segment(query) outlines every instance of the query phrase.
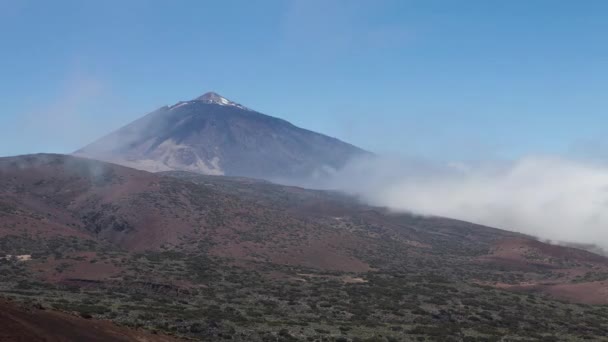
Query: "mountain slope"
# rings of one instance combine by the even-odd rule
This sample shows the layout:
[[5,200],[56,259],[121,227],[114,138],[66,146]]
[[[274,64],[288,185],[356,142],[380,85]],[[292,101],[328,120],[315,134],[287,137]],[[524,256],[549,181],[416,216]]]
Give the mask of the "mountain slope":
[[163,107],[75,152],[76,155],[109,161],[131,167],[154,172],[176,170],[190,171],[204,174],[238,176],[277,180],[310,178],[340,168],[351,159],[368,153],[337,139],[297,127],[284,120],[265,115],[228,100],[215,93],[207,93],[191,101],[180,102],[170,107]]
[[23,308],[12,303],[0,300],[0,341],[39,342],[68,342],[73,341],[104,342],[108,341],[123,342],[174,342],[178,339],[156,334],[151,334],[118,326],[106,321],[90,320],[47,310],[40,307],[36,308]]
[[503,339],[527,341],[537,340],[572,341],[583,335],[595,340],[603,340],[608,332],[608,310],[602,305],[571,304],[554,299],[590,304],[608,304],[608,258],[577,249],[545,244],[523,235],[451,219],[392,213],[385,209],[367,206],[344,194],[285,186],[252,179],[202,175],[185,172],[150,173],[89,159],[45,154],[0,159],[0,296],[57,310],[206,341],[232,340],[245,341],[368,340],[483,341]]

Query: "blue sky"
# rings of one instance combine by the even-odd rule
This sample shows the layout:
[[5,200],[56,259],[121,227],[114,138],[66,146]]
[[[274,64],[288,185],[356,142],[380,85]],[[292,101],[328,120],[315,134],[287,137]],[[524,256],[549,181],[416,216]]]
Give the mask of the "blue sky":
[[0,0],[0,156],[39,152],[69,153],[94,139],[161,106],[196,97],[209,89],[264,113],[284,118],[299,126],[331,135],[376,152],[448,160],[468,160],[514,158],[532,154],[603,154],[608,148],[603,142],[608,121],[608,46],[605,42],[608,32],[607,1],[381,1],[316,1],[234,1],[61,1]]

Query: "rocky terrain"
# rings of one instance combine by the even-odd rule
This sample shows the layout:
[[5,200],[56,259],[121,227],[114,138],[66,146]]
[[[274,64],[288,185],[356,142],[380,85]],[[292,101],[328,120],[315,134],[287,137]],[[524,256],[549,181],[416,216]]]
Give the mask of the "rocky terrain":
[[[0,296],[13,300],[1,318],[25,331],[33,320],[49,320],[26,341],[46,336],[51,340],[78,340],[81,327],[95,326],[136,341],[139,335],[194,340],[279,341],[497,341],[550,341],[605,340],[608,330],[608,260],[602,256],[574,248],[544,244],[531,237],[451,219],[394,213],[381,208],[367,206],[344,194],[277,185],[266,181],[180,172],[151,173],[102,162],[68,156],[41,154],[0,159]],[[53,327],[74,327],[74,335],[63,338]],[[0,331],[0,338],[11,338],[6,329]]]

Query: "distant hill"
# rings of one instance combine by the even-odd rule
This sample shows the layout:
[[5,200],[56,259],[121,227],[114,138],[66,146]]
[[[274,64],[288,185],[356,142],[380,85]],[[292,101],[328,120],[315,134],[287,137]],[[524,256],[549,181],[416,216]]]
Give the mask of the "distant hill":
[[209,92],[195,99],[160,108],[75,152],[76,155],[107,161],[151,172],[180,170],[212,175],[242,176],[273,180],[299,180],[326,174],[342,167],[352,158],[370,153],[334,138],[297,127],[287,121],[260,113],[229,100],[213,92]]

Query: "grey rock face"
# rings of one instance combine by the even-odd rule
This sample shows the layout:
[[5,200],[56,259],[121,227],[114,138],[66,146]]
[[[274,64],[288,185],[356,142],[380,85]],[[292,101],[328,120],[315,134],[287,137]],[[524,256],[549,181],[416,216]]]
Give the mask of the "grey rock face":
[[359,148],[331,137],[297,127],[284,120],[259,113],[211,92],[190,101],[179,102],[173,106],[160,108],[75,152],[76,155],[107,161],[152,172],[176,170],[190,171],[204,174],[238,176],[275,180],[303,179],[322,175],[342,167],[352,158],[370,153]]

